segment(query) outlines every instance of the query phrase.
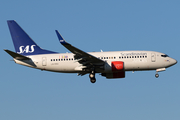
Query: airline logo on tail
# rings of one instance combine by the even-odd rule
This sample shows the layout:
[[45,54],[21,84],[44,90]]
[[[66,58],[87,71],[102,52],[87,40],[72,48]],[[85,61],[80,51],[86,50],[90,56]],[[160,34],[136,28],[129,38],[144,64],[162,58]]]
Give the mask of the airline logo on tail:
[[[37,45],[31,45],[31,47],[30,46],[30,45],[25,46],[27,47],[21,46],[19,47],[19,51],[21,51],[16,53],[21,54],[25,52],[26,53],[33,53],[34,51],[34,47]],[[30,49],[30,47],[31,48],[31,52]]]

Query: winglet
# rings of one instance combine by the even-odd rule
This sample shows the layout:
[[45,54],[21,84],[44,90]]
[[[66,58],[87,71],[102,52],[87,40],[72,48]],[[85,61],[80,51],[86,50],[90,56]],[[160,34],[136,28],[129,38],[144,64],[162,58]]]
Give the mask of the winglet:
[[67,45],[68,44],[63,38],[58,31],[59,30],[55,30],[59,40],[62,45]]

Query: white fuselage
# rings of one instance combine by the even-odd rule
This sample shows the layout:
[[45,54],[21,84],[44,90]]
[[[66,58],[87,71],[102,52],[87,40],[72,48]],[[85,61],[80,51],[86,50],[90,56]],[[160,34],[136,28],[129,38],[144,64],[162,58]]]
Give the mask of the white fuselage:
[[[112,61],[120,61],[124,62],[124,71],[132,71],[151,70],[156,70],[160,69],[160,71],[175,64],[176,60],[167,56],[164,57],[165,54],[159,52],[149,51],[118,51],[114,52],[90,52],[88,53],[96,57],[105,61],[106,61],[106,64],[105,64],[103,69],[95,71],[98,73],[105,73],[110,72],[112,71],[108,69],[108,64],[109,66]],[[78,61],[74,59],[74,54],[72,53],[59,53],[55,54],[44,54],[28,56],[32,60],[20,60],[14,59],[14,61],[18,64],[19,64],[39,69],[44,70],[56,72],[71,73],[77,73],[82,72],[83,66],[77,62]]]

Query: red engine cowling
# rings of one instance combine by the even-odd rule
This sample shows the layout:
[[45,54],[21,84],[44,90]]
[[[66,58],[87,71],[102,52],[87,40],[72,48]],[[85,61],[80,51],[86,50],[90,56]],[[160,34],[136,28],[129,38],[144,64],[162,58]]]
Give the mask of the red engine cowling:
[[122,71],[124,68],[124,62],[120,61],[112,61],[111,64],[112,71]]
[[106,63],[104,69],[105,67],[105,72],[117,72],[125,70],[124,69],[124,62],[120,61],[113,61],[111,62],[107,63],[109,62]]
[[113,61],[110,63],[106,63],[105,68],[105,73],[102,73],[102,76],[105,76],[107,78],[124,78],[125,76],[124,66],[124,62],[120,61]]

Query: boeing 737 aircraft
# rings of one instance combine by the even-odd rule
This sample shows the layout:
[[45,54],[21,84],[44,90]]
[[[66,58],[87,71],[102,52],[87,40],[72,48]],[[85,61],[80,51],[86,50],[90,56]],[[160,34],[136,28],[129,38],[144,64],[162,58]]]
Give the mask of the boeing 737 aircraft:
[[13,52],[9,50],[5,50],[8,54],[12,56],[15,62],[15,63],[34,68],[44,70],[55,72],[70,73],[77,73],[82,76],[82,75],[89,74],[90,81],[93,83],[97,82],[94,74],[99,73],[103,76],[109,79],[118,78],[125,78],[125,71],[137,71],[152,70],[156,70],[155,78],[158,78],[159,76],[158,72],[163,71],[167,68],[176,64],[177,62],[176,60],[163,53],[152,51],[126,51],[106,52],[100,51],[102,52],[85,52],[73,46],[64,40],[57,30],[56,31],[57,36],[61,44],[73,53],[59,53],[43,49],[38,46],[28,35],[14,20],[9,20],[7,21],[16,52]]

